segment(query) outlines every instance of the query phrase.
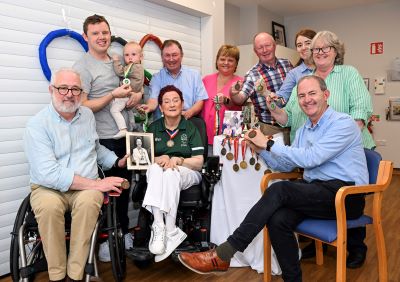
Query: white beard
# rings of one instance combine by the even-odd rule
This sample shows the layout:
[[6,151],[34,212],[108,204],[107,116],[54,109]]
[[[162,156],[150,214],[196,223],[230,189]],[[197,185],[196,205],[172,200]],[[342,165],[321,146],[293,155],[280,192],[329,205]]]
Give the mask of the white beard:
[[52,94],[52,102],[55,109],[60,112],[69,113],[74,113],[81,105],[81,101],[75,102],[71,105],[66,105],[68,104],[63,103],[63,101],[57,101]]

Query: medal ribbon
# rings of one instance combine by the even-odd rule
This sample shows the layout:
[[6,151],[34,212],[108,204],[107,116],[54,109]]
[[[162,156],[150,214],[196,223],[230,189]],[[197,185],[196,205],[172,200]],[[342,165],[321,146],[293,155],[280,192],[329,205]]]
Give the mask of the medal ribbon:
[[237,138],[234,138],[234,158],[236,164],[238,159],[239,143],[239,137],[235,137]]
[[166,129],[166,131],[170,137],[170,141],[171,140],[176,136],[179,131],[179,128],[178,128],[174,130],[172,130]]
[[131,69],[133,65],[133,63],[130,63],[127,68],[124,72],[124,78],[128,78],[128,76],[130,73]]
[[222,145],[223,149],[226,143],[229,138],[227,138],[227,137],[223,139],[221,143],[221,147]]
[[254,159],[254,154],[255,152],[253,148],[251,147],[250,146],[251,154],[251,155]]
[[214,134],[215,136],[219,135],[220,127],[220,116],[219,111],[221,106],[220,106],[219,102],[219,98],[220,97],[216,96],[215,111],[215,117]]
[[226,137],[229,149],[229,152],[231,152],[231,137]]
[[147,111],[145,114],[145,121],[143,123],[143,128],[144,132],[147,132],[149,124],[149,119]]
[[244,138],[241,142],[242,156],[242,158],[243,162],[245,159],[245,155],[247,147],[247,144]]

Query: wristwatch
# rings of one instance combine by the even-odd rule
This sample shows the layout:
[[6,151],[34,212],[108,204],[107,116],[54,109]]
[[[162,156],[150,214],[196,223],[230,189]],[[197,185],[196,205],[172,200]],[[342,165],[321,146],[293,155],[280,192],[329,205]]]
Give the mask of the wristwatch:
[[271,148],[274,144],[274,140],[273,139],[269,139],[266,144],[266,150],[269,152]]

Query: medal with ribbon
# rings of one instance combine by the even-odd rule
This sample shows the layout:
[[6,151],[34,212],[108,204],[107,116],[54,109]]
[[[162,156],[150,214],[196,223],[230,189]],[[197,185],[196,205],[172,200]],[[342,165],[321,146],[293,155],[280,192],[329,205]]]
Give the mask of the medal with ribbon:
[[133,65],[133,63],[132,63],[128,65],[124,71],[124,79],[122,81],[123,84],[126,85],[130,85],[130,79],[128,77],[130,73],[131,69]]
[[253,148],[250,147],[251,153],[251,157],[249,161],[250,165],[254,165],[256,161],[254,157],[254,153],[255,153]]
[[226,157],[229,161],[233,160],[234,157],[231,151],[231,138],[229,137],[225,138],[227,139],[228,147],[229,147],[229,151],[226,155]]
[[234,138],[234,158],[235,162],[233,166],[233,170],[236,172],[239,171],[239,165],[237,163],[238,158],[239,144],[239,137],[235,137],[237,138]]
[[226,155],[227,151],[225,147],[225,144],[228,139],[229,138],[224,138],[221,143],[222,148],[221,151],[221,155],[224,155],[222,156]]
[[259,171],[261,167],[261,164],[258,162],[259,158],[258,154],[256,154],[256,158],[257,160],[255,166],[254,166],[256,171]]
[[240,168],[245,169],[247,168],[247,164],[245,160],[245,156],[247,147],[247,144],[245,140],[244,139],[241,141],[242,157],[242,161],[240,163]]
[[[214,134],[215,136],[219,135],[220,127],[220,115],[221,103],[220,98],[218,95],[219,93],[214,97],[215,109],[215,117]],[[221,100],[223,100],[223,97],[220,97],[222,98]]]
[[179,128],[174,129],[176,130],[172,130],[166,129],[166,131],[170,137],[170,138],[166,143],[167,147],[171,148],[172,147],[174,146],[174,142],[173,139],[177,134],[179,132]]

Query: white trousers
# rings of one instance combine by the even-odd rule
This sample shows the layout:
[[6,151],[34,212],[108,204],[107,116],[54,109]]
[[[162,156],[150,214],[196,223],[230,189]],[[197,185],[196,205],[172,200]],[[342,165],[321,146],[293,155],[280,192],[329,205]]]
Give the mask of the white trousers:
[[175,169],[175,170],[170,169],[164,170],[157,164],[152,164],[147,171],[147,183],[148,181],[147,189],[142,206],[152,212],[152,206],[157,207],[162,211],[171,216],[176,218],[180,195],[180,191],[187,189],[192,186],[200,183],[201,179],[201,173],[179,165],[179,170]]
[[[111,101],[110,112],[114,119],[117,125],[119,130],[124,129],[129,129],[121,112],[126,106],[126,104],[129,99],[130,98],[116,98]],[[128,122],[129,120],[131,126],[134,126],[135,122],[134,117],[132,110],[127,110],[128,118]]]

